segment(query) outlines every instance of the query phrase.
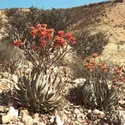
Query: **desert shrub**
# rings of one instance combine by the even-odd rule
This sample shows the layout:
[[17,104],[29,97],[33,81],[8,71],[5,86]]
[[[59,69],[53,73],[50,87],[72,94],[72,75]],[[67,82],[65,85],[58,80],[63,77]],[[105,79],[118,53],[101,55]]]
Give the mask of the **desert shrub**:
[[25,36],[26,38],[29,37],[28,31],[30,26],[34,26],[39,23],[41,24],[45,23],[49,25],[47,26],[50,28],[55,28],[55,31],[58,31],[59,29],[64,30],[72,23],[71,15],[60,9],[44,10],[42,9],[40,10],[34,7],[30,7],[30,8],[26,10],[20,9],[9,9],[5,10],[5,13],[7,17],[8,22],[5,26],[5,32],[9,34],[7,35],[11,38],[9,39]]
[[2,18],[0,16],[0,30],[2,28],[3,24]]
[[13,97],[17,105],[23,107],[23,108],[27,108],[30,110],[42,112],[48,112],[59,106],[62,101],[61,90],[62,92],[63,85],[61,77],[59,77],[57,73],[56,75],[53,71],[54,70],[49,70],[46,74],[44,71],[40,71],[36,70],[33,69],[30,73],[26,74],[27,73],[21,74],[23,73],[19,74],[19,81],[17,85],[16,85],[14,89],[14,93]]
[[13,74],[16,69],[20,66],[24,59],[25,58],[22,52],[17,48],[16,48],[11,44],[8,45],[8,44],[0,42],[0,67],[1,71],[7,71]]
[[92,109],[97,108],[101,110],[109,111],[113,109],[116,109],[118,105],[119,97],[119,91],[121,87],[125,81],[125,76],[124,72],[123,67],[117,67],[117,68],[112,65],[107,64],[109,63],[101,62],[97,63],[95,62],[95,58],[97,55],[98,54],[94,54],[92,59],[87,59],[87,63],[85,65],[84,74],[85,82],[82,81],[80,86],[78,87],[79,93],[79,102],[86,107]]
[[54,27],[55,31],[62,30],[66,30],[68,27],[69,26],[72,24],[73,24],[74,20],[73,22],[73,17],[72,16],[69,12],[64,9],[54,9],[54,8],[50,10],[46,10],[43,14],[43,23],[45,23],[49,25],[47,26],[51,28]]
[[[29,34],[27,34],[28,32],[26,31],[30,30],[27,28],[32,25],[30,24],[32,24],[34,20],[33,19],[31,23],[29,20],[31,20],[31,17],[28,17],[29,13],[30,12],[24,12],[20,10],[16,9],[12,10],[14,9],[10,10],[12,9],[9,9],[5,11],[5,13],[7,17],[8,23],[7,23],[4,25],[5,29],[5,31],[7,35],[6,35],[2,38],[5,39],[4,41],[6,40],[7,36],[12,42],[14,40],[12,39],[17,39],[23,37],[21,36],[29,37]],[[31,16],[34,18],[34,15]]]
[[88,31],[84,30],[81,30],[83,31],[79,31],[78,34],[77,32],[75,36],[77,40],[77,42],[75,46],[73,46],[78,55],[79,56],[83,58],[87,58],[86,57],[91,55],[91,53],[93,53],[97,52],[98,54],[102,54],[101,53],[103,50],[105,45],[107,44],[108,40],[108,39],[105,33],[101,32],[96,32],[98,33],[91,34],[91,32],[87,30]]

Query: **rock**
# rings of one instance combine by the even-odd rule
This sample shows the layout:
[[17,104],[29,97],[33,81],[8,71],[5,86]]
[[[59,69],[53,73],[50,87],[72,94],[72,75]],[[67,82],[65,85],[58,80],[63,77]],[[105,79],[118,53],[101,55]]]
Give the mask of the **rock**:
[[88,113],[92,113],[92,110],[90,109],[89,108]]
[[125,100],[120,100],[119,103],[119,105],[123,108],[125,108]]
[[18,110],[15,109],[11,106],[8,113],[7,113],[10,117],[10,119],[17,119],[18,117]]
[[84,78],[79,78],[77,80],[76,78],[73,82],[78,84],[82,84],[87,80]]
[[31,116],[30,116],[28,111],[26,110],[21,110],[20,113],[20,117],[21,115],[20,120],[20,121],[24,123],[24,125],[33,125],[33,120]]
[[2,122],[3,124],[7,123],[11,121],[16,121],[18,118],[18,110],[15,109],[11,106],[9,109],[8,113],[7,114],[7,115],[2,116]]
[[33,120],[31,116],[28,115],[24,115],[22,118],[22,122],[26,125],[32,125],[33,124]]
[[12,80],[14,83],[18,83],[18,76],[13,74],[12,76]]
[[20,122],[18,122],[17,125],[24,125],[24,123]]
[[82,113],[81,113],[77,115],[77,120],[80,121],[84,120],[85,119],[85,115]]
[[29,115],[29,112],[26,110],[21,110],[20,113],[21,116],[25,115]]
[[121,125],[125,125],[125,111],[119,111],[120,121],[121,119]]
[[4,115],[6,116],[2,116],[2,124],[6,124],[10,122],[10,116],[8,115]]
[[36,112],[33,116],[33,123],[36,124],[34,123],[39,124],[39,120],[40,120],[38,112],[37,114]]
[[93,115],[94,114],[99,116],[99,118],[104,118],[105,114],[103,111],[99,111],[98,109],[94,109],[93,111]]
[[105,117],[105,113],[101,111],[100,110],[99,117],[100,118],[104,118]]
[[58,115],[51,117],[51,118],[50,122],[51,120],[51,125],[63,125],[63,124],[59,116]]
[[63,125],[63,124],[59,116],[57,114],[56,119],[56,121],[57,125]]
[[9,108],[4,106],[0,106],[0,112],[4,113],[9,111]]
[[51,123],[53,123],[55,118],[55,116],[51,116],[50,120],[48,121]]
[[45,123],[41,122],[37,125],[47,125]]
[[94,109],[93,112],[93,114],[97,115],[101,112],[97,109]]
[[77,114],[75,115],[80,114],[80,110],[76,108],[74,111],[74,113]]

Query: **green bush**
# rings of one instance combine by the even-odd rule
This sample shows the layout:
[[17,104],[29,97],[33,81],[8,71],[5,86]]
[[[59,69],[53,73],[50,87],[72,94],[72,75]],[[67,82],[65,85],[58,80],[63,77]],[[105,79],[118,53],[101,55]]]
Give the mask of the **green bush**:
[[48,25],[48,27],[53,28],[57,31],[60,30],[66,30],[68,27],[69,26],[72,24],[73,24],[74,20],[73,22],[73,17],[72,16],[69,12],[64,9],[55,9],[53,8],[52,10],[48,10],[44,11],[43,16],[43,23],[49,24]]
[[83,58],[87,58],[86,57],[91,55],[91,53],[93,53],[98,52],[96,53],[101,54],[102,50],[103,52],[104,46],[108,43],[108,39],[105,33],[101,32],[96,32],[98,33],[91,34],[90,31],[86,30],[82,30],[78,32],[75,37],[76,37],[77,41],[76,45],[74,46],[73,47],[77,53],[78,55],[79,56]]
[[49,28],[53,28],[56,30],[54,31],[62,30],[66,30],[69,25],[73,22],[70,14],[64,10],[58,9],[46,10],[40,9],[42,10],[32,7],[30,7],[29,10],[17,9],[9,9],[5,10],[5,13],[7,17],[9,23],[5,24],[5,32],[9,34],[8,35],[10,38],[11,39],[17,38],[18,39],[23,37],[28,38],[29,38],[29,33],[28,35],[29,27],[34,26],[38,24],[43,24],[43,23],[47,24]]
[[17,67],[19,67],[22,62],[23,62],[24,58],[25,58],[23,53],[21,52],[23,51],[21,51],[10,44],[5,43],[1,42],[0,43],[0,67],[1,71],[7,71],[11,73],[15,73],[13,72],[15,71]]

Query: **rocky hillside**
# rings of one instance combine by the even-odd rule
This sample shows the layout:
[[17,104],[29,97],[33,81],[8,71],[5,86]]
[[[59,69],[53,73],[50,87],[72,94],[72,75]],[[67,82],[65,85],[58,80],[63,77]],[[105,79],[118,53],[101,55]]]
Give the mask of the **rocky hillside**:
[[121,3],[103,2],[105,3],[90,4],[92,5],[77,7],[70,9],[73,13],[74,14],[75,24],[72,25],[70,30],[78,30],[82,29],[89,28],[95,31],[102,31],[106,32],[106,33],[109,38],[109,42],[105,47],[104,52],[103,50],[103,55],[110,59],[111,56],[111,61],[113,61],[113,63],[117,64],[122,63],[120,64],[125,64],[125,57],[124,59],[125,53],[125,8],[125,3]]
[[[35,114],[31,113],[29,114],[28,110],[18,109],[21,111],[16,110],[12,107],[6,109],[7,111],[5,112],[5,107],[1,105],[2,104],[12,105],[16,105],[15,102],[11,104],[11,100],[9,100],[11,93],[7,95],[2,95],[1,93],[12,90],[14,83],[18,84],[18,78],[17,74],[11,74],[7,72],[4,72],[0,74],[0,115],[0,124],[3,123],[20,123],[20,125],[24,123],[28,125],[30,121],[35,124],[43,123],[41,125],[55,125],[57,122],[57,125],[73,125],[94,125],[111,124],[111,122],[116,123],[118,125],[122,125],[116,121],[112,121],[116,118],[112,117],[114,114],[118,115],[114,112],[108,116],[113,115],[108,118],[107,111],[105,112],[99,111],[102,110],[102,106],[100,109],[97,105],[96,108],[99,108],[99,110],[93,108],[93,101],[90,97],[91,95],[91,90],[97,91],[92,88],[90,83],[86,85],[83,90],[81,88],[76,89],[78,86],[85,83],[88,80],[81,78],[79,80],[79,75],[81,69],[85,76],[90,75],[84,73],[81,67],[83,67],[83,60],[79,59],[75,52],[73,52],[70,46],[67,50],[71,50],[65,57],[65,58],[61,63],[58,70],[60,71],[61,76],[63,79],[63,83],[67,83],[62,92],[62,96],[64,96],[65,100],[63,110],[60,108],[55,112],[50,112],[50,114],[46,114],[44,115],[36,113]],[[64,9],[59,9],[59,11],[70,14],[72,19],[73,19],[73,23],[72,23],[66,27],[68,31],[77,32],[83,29],[88,29],[93,32],[103,31],[109,37],[108,44],[105,45],[103,50],[102,55],[97,58],[105,59],[109,59],[113,63],[121,65],[125,65],[125,8],[125,3],[102,2],[100,3],[92,4],[83,6]],[[99,72],[99,76],[102,75],[97,82],[95,82],[97,78],[92,81],[87,82],[89,83],[94,81],[93,86],[97,84],[96,88],[99,89],[97,96],[103,97],[103,94],[108,94],[103,98],[107,105],[113,105],[112,98],[107,101],[107,97],[111,98],[107,92],[110,92],[109,85],[104,88],[104,90],[100,88],[111,82],[111,78],[110,81],[106,80],[107,77],[104,77],[104,81],[107,81],[104,84],[100,79],[104,75]],[[121,102],[117,102],[121,105],[118,108],[121,122],[124,124],[125,118],[125,101],[124,97],[125,89],[125,85],[120,91],[122,93],[120,94]],[[23,73],[23,72],[28,74],[31,69],[32,65],[27,61],[30,64],[21,65],[19,70]],[[80,103],[77,99],[77,95],[79,98],[86,99],[85,102],[90,98],[90,105],[89,110],[82,105]],[[0,10],[0,16],[2,20],[2,23],[9,23],[5,15],[5,10]],[[17,50],[13,51],[10,47],[8,53],[2,55],[8,56],[9,52],[13,54],[15,60],[16,56]],[[22,20],[18,24],[15,20],[14,16],[12,15],[14,25],[16,24],[20,25],[24,21],[25,25],[25,20]],[[90,47],[92,40],[96,38],[94,37],[84,44],[88,43]],[[65,25],[66,19],[64,22],[60,19],[57,18],[54,25],[56,24],[57,19]],[[4,27],[0,27],[0,32],[4,32]],[[96,37],[97,40],[96,45],[98,45],[100,39]],[[122,71],[122,67],[118,67],[117,71]],[[24,13],[30,9],[20,9],[24,11]],[[94,100],[99,98],[94,95]],[[23,25],[21,30],[23,31],[25,30]],[[1,50],[3,54],[2,48],[2,44],[0,44]],[[94,60],[98,55],[95,53]],[[105,67],[102,62],[103,70]],[[86,94],[90,94],[90,96],[87,97]],[[4,60],[0,59],[0,63]],[[14,31],[10,30],[11,34]],[[32,93],[31,89],[29,93],[33,94]],[[0,38],[1,40],[2,35],[1,33]],[[84,95],[83,98],[79,96]],[[100,40],[104,43],[103,39]],[[11,36],[10,35],[9,40],[10,41]],[[16,65],[13,63],[13,67]],[[49,91],[48,92],[45,94],[49,94]],[[67,66],[68,62],[70,64]],[[56,27],[57,29],[60,27]],[[10,58],[11,54],[8,58]],[[80,93],[76,92],[79,91]],[[42,17],[38,18],[39,19]],[[102,39],[102,34],[101,37]],[[6,48],[5,51],[6,53]],[[19,55],[18,56],[20,59]],[[106,88],[106,93],[105,91]],[[85,96],[84,94],[85,91]],[[108,106],[103,106],[106,107]],[[2,111],[2,116],[1,114]],[[1,121],[2,118],[2,122]]]
[[[90,4],[88,5],[70,8],[64,9],[62,9],[62,11],[69,12],[72,16],[74,22],[69,28],[70,31],[79,31],[80,29],[84,29],[88,28],[93,30],[94,31],[102,31],[106,32],[106,33],[109,38],[109,42],[105,47],[104,52],[103,50],[103,55],[109,57],[107,58],[112,57],[111,60],[115,63],[120,63],[125,64],[125,58],[122,57],[124,57],[125,49],[125,22],[125,3],[102,2],[100,3]],[[1,10],[0,13],[1,16],[4,20],[4,10]],[[28,11],[28,9],[23,9],[23,11]]]

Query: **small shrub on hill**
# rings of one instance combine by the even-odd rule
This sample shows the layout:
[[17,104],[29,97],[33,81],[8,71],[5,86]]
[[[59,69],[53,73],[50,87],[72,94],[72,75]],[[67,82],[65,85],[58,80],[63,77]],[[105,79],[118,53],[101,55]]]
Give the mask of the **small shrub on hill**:
[[73,46],[76,51],[78,55],[79,56],[83,58],[87,58],[86,57],[91,55],[91,53],[98,52],[96,53],[101,54],[102,50],[103,52],[104,47],[108,42],[108,38],[107,38],[105,33],[101,32],[98,32],[94,34],[91,34],[90,31],[86,30],[88,31],[81,30],[83,31],[78,31],[80,32],[76,33],[76,36],[75,36],[77,40],[77,42],[75,46]]
[[59,9],[46,10],[40,9],[42,10],[32,7],[30,7],[30,8],[26,10],[20,9],[9,9],[5,10],[5,13],[7,17],[8,22],[9,23],[5,24],[5,31],[11,39],[14,38],[12,39],[18,38],[24,36],[30,38],[29,33],[28,34],[29,27],[37,25],[38,23],[43,24],[48,24],[48,27],[51,28],[55,27],[55,31],[62,30],[66,30],[69,25],[73,22],[71,18],[71,15],[63,10]]
[[0,42],[0,67],[1,71],[7,71],[11,73],[12,75],[16,69],[16,68],[20,66],[24,59],[24,55],[23,54],[20,50],[16,48],[11,44],[9,45],[5,43]]

